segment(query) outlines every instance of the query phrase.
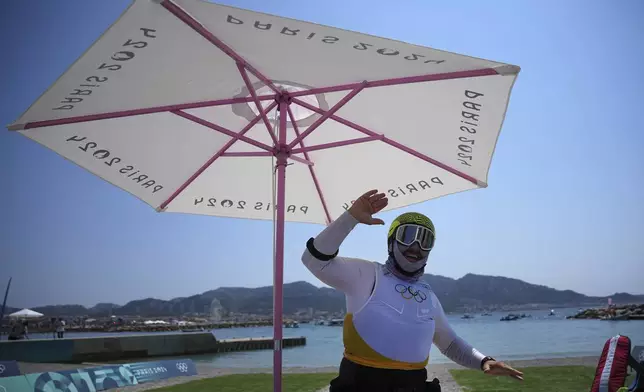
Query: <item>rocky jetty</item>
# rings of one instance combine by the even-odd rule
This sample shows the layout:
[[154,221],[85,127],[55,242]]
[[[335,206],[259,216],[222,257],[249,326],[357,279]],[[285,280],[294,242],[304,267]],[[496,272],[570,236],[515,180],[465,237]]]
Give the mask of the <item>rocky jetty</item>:
[[609,308],[591,308],[581,311],[575,315],[566,317],[569,319],[594,319],[617,320],[644,320],[644,304],[630,304],[628,305],[620,305],[612,306]]

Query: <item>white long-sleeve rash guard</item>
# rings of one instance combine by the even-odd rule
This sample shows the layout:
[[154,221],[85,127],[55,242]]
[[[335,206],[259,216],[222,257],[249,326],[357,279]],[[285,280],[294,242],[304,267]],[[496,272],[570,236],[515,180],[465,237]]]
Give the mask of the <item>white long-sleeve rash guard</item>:
[[[347,312],[352,313],[362,307],[370,296],[375,283],[375,278],[377,263],[361,259],[341,257],[338,256],[328,261],[323,261],[316,258],[306,249],[302,257],[303,264],[322,282],[344,293],[346,297]],[[485,356],[458,336],[450,326],[441,304],[432,291],[431,294],[438,305],[437,314],[435,318],[435,330],[433,342],[444,355],[456,363],[467,368],[480,369],[482,360]],[[358,223],[350,213],[346,212],[323,230],[314,240],[314,247],[321,253],[327,255],[335,254],[344,240]]]

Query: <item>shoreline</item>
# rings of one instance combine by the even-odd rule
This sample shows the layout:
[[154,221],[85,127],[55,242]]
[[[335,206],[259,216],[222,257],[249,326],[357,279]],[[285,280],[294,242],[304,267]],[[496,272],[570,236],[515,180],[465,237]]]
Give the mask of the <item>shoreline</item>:
[[[196,322],[189,325],[163,324],[156,324],[146,325],[142,324],[117,326],[117,327],[98,324],[76,325],[68,325],[65,332],[78,333],[108,333],[112,334],[145,333],[169,333],[217,331],[215,330],[242,328],[269,327],[273,325],[272,319],[258,319],[246,321]],[[575,314],[566,316],[565,319],[601,319],[607,317],[609,309],[616,312],[618,316],[625,315],[624,319],[637,320],[644,320],[644,304],[614,304],[607,307],[597,303],[593,305],[589,303],[575,306],[539,304],[535,306],[525,305],[509,306],[491,310],[486,308],[468,309],[459,308],[448,311],[448,315],[456,316],[465,314],[521,312],[542,311],[549,309],[569,309],[578,308]],[[288,315],[284,321],[284,327],[288,328],[289,324],[296,322],[300,324],[314,324],[314,319],[303,318],[298,316]],[[32,327],[31,333],[52,334],[51,328],[44,328]],[[156,318],[164,319],[178,316],[157,316]],[[0,326],[0,332],[6,332],[6,327]],[[147,316],[143,319],[155,318]]]
[[[235,374],[272,373],[272,367],[241,368],[221,367],[216,367],[203,363],[195,362],[198,374],[194,376],[180,377],[115,389],[114,391],[137,392],[181,384],[197,380]],[[523,360],[503,361],[516,368],[523,368],[545,366],[583,366],[596,367],[600,355],[592,356],[553,358]],[[428,379],[437,378],[441,381],[441,387],[444,392],[460,392],[461,388],[456,383],[448,370],[464,368],[454,363],[431,363],[427,366],[428,374]],[[58,371],[114,364],[115,363],[84,363],[75,365],[71,364],[47,363],[29,363],[21,362],[19,365],[22,373],[54,372]],[[283,370],[283,374],[296,373],[337,373],[338,366],[317,367],[285,366]]]

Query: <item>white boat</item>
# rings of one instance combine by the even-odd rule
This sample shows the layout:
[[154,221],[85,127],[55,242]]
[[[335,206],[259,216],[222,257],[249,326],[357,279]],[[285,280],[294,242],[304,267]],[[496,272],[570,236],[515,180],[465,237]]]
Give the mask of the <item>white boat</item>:
[[331,326],[343,326],[344,319],[333,319],[329,321],[328,325]]

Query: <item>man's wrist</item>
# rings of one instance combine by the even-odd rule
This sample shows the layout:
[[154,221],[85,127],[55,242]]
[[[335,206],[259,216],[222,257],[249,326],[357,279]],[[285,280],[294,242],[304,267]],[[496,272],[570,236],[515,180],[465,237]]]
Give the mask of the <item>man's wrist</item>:
[[484,367],[484,364],[488,361],[495,361],[495,359],[493,357],[487,356],[481,360],[480,367],[482,371]]
[[[343,215],[344,215],[344,218],[346,218],[347,222],[351,222],[348,224],[351,224],[353,228],[354,227],[358,225],[360,223],[351,212],[349,208]],[[343,217],[341,214],[341,218]]]

